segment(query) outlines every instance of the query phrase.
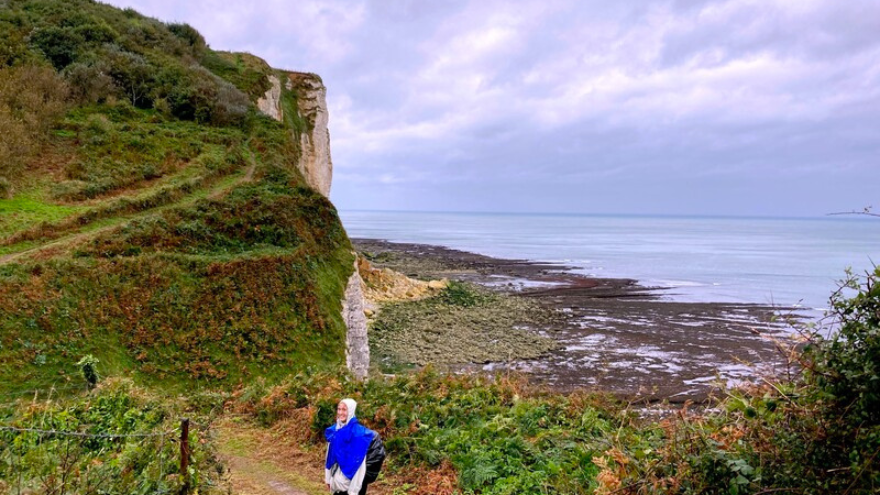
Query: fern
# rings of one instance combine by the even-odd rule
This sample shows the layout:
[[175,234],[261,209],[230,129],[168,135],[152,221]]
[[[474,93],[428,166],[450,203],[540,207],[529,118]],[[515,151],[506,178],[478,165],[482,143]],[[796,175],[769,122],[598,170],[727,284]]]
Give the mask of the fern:
[[463,459],[460,480],[462,487],[466,489],[475,490],[489,484],[494,481],[499,477],[498,471],[490,458],[484,454],[480,454],[472,457]]

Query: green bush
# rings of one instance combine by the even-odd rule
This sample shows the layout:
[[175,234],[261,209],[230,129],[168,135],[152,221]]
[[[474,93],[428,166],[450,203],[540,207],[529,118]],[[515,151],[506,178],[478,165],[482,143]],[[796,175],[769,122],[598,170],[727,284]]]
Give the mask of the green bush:
[[99,57],[105,62],[110,76],[133,106],[143,108],[150,108],[152,104],[152,96],[151,92],[155,84],[154,75],[157,69],[149,63],[146,58],[141,55],[127,51],[114,44],[108,44],[101,48]]
[[70,65],[64,70],[63,74],[71,89],[71,96],[77,101],[85,104],[104,102],[110,97],[121,94],[121,90],[114,79],[109,75],[110,69],[106,61],[100,61],[92,63],[85,63],[77,62]]
[[[880,267],[860,278],[849,273],[840,290],[831,296],[831,305],[837,331],[827,340],[820,338],[808,348],[806,354],[811,360],[810,373],[816,384],[841,413],[849,415],[854,425],[880,426],[880,283]],[[854,295],[848,296],[849,291],[855,291]]]
[[67,87],[51,68],[31,66],[20,66],[8,68],[0,68],[0,128],[3,134],[0,144],[0,176],[14,183],[27,160],[48,135],[48,131],[67,106]]
[[[0,490],[4,493],[74,493],[86,495],[117,493],[137,494],[178,493],[181,489],[178,436],[174,429],[179,423],[173,407],[120,380],[111,380],[99,386],[91,395],[61,401],[31,402],[4,415],[2,424],[15,426],[0,432]],[[201,440],[199,430],[193,429],[190,436],[193,452],[190,469],[194,493],[218,493],[218,467],[210,437]]]
[[172,89],[167,96],[167,100],[174,115],[181,119],[220,125],[238,124],[242,123],[247,115],[251,103],[247,96],[228,82],[201,66],[192,66]]
[[[568,395],[546,394],[529,387],[520,378],[440,375],[428,369],[415,374],[399,375],[390,379],[379,378],[363,383],[352,380],[344,373],[306,371],[275,387],[249,386],[241,393],[238,406],[264,425],[285,417],[303,418],[311,427],[299,440],[323,443],[323,429],[332,423],[336,405],[342,397],[351,397],[358,401],[358,418],[382,436],[389,454],[385,469],[389,472],[436,469],[439,476],[444,472],[442,466],[451,464],[457,473],[457,483],[462,493],[501,494],[592,494],[598,469],[592,460],[606,450],[609,437],[630,435],[636,431],[628,414],[610,414],[607,398],[576,393]],[[427,487],[417,493],[431,493]]]
[[7,22],[0,21],[0,66],[13,66],[24,62],[29,58],[28,54],[27,45],[25,41],[25,34],[17,27]]
[[485,297],[481,294],[472,286],[466,283],[452,280],[447,286],[441,295],[442,300],[448,304],[455,306],[468,307],[477,306]]
[[80,48],[86,41],[79,32],[69,28],[62,28],[55,26],[47,26],[35,31],[31,36],[31,42],[35,47],[41,51],[57,70],[61,70],[76,60],[80,52]]
[[180,39],[193,50],[193,54],[199,59],[207,49],[207,44],[203,36],[194,28],[190,25],[185,23],[172,23],[167,25],[168,30]]

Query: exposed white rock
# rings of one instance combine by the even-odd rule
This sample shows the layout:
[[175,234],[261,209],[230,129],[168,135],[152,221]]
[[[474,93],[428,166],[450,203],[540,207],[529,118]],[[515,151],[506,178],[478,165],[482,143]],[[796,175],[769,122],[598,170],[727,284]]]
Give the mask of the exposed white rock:
[[357,379],[365,379],[368,373],[370,361],[370,353],[367,329],[367,319],[365,315],[364,294],[362,288],[362,280],[358,271],[357,261],[355,261],[354,272],[349,279],[345,292],[345,296],[342,302],[342,316],[347,328],[346,347],[346,363],[348,368]]
[[268,79],[271,84],[270,88],[263,97],[258,99],[257,102],[258,109],[263,113],[281,122],[283,115],[281,105],[281,86],[280,79],[274,75],[269,75]]
[[289,81],[297,94],[298,110],[308,123],[309,131],[301,134],[300,141],[302,155],[299,161],[299,167],[309,185],[325,196],[329,197],[332,178],[332,163],[330,151],[330,139],[328,125],[329,117],[326,100],[326,89],[319,77],[312,74],[300,73],[289,73]]

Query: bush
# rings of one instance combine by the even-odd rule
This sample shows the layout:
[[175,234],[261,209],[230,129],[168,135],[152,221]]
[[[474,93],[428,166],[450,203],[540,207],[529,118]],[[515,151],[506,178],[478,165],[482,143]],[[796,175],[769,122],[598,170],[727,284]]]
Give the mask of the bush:
[[[832,311],[839,330],[828,340],[818,339],[812,346],[808,347],[806,355],[811,360],[810,372],[818,388],[825,392],[838,411],[850,415],[852,422],[867,426],[880,426],[880,286],[877,282],[880,277],[880,267],[869,273],[863,278],[856,277],[850,272],[839,290],[831,296]],[[851,297],[846,296],[848,290],[857,292]]]
[[203,67],[194,64],[182,77],[180,81],[171,90],[167,99],[173,114],[179,118],[204,123],[210,123],[218,125],[238,124],[244,121],[251,103],[246,95],[226,81],[222,79]]
[[23,165],[47,133],[50,127],[66,108],[67,86],[50,68],[30,66],[0,69],[0,128],[4,132],[0,144],[0,176],[12,181],[17,177]]
[[24,33],[15,27],[7,23],[0,22],[0,66],[12,66],[23,62],[28,59],[28,52]]
[[150,97],[151,91],[155,84],[154,76],[156,69],[142,56],[125,50],[116,45],[108,44],[101,50],[101,58],[105,60],[109,75],[122,90],[133,106],[147,108],[151,107],[152,101]]
[[168,30],[180,39],[193,50],[193,55],[199,58],[202,56],[207,49],[207,44],[203,36],[194,28],[188,24],[184,23],[173,23],[167,25]]
[[85,41],[81,34],[70,28],[62,28],[55,26],[46,26],[33,33],[31,37],[31,42],[36,48],[40,50],[56,69],[61,70],[73,62],[78,57],[80,47]]
[[77,101],[83,103],[99,103],[105,101],[110,97],[121,93],[121,90],[109,73],[109,67],[105,61],[101,61],[93,63],[74,63],[67,67],[63,74],[71,89],[71,96]]
[[[117,379],[101,384],[90,395],[43,402],[30,401],[15,408],[4,417],[4,423],[16,426],[0,431],[0,493],[74,493],[88,495],[115,493],[139,494],[154,493],[183,493],[179,475],[179,446],[176,442],[179,407],[169,401],[161,401],[126,381]],[[193,453],[189,469],[193,493],[213,494],[225,493],[219,488],[221,468],[216,459],[212,439],[196,425],[190,432]]]
[[481,302],[485,297],[478,292],[475,288],[465,283],[453,280],[449,282],[448,286],[444,290],[441,296],[446,303],[455,306],[470,307],[475,306]]

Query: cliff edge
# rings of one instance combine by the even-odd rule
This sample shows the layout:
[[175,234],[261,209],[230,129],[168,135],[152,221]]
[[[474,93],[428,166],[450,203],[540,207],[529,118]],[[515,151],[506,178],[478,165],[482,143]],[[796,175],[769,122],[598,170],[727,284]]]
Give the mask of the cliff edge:
[[[316,75],[277,70],[253,55],[212,50],[198,31],[189,25],[163,22],[97,2],[52,0],[6,2],[0,27],[0,101],[0,295],[0,382],[7,388],[40,389],[77,373],[76,360],[89,354],[102,363],[104,376],[126,376],[165,388],[228,387],[260,377],[272,379],[311,367],[344,363],[348,330],[342,307],[358,308],[357,293],[345,294],[354,273],[352,246],[328,197],[332,175],[325,87]],[[257,117],[258,108],[272,118]]]
[[[325,197],[329,197],[332,180],[332,164],[328,123],[329,115],[326,99],[326,89],[320,77],[315,74],[280,70],[266,76],[268,89],[256,102],[258,109],[264,114],[280,122],[287,122],[291,130],[291,137],[297,145],[298,152],[297,167],[308,185]],[[363,283],[356,262],[353,271],[348,280],[342,302],[342,318],[346,327],[346,365],[359,380],[367,377],[370,361]]]
[[[299,156],[298,167],[309,185],[324,196],[329,197],[332,180],[332,164],[328,123],[329,119],[326,98],[326,88],[319,76],[309,73],[285,71],[278,71],[267,76],[269,86],[264,95],[257,100],[257,106],[262,113],[276,120],[290,122],[294,131],[294,139],[298,142]],[[290,93],[296,105],[290,105],[286,114],[284,97],[285,92]]]

